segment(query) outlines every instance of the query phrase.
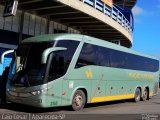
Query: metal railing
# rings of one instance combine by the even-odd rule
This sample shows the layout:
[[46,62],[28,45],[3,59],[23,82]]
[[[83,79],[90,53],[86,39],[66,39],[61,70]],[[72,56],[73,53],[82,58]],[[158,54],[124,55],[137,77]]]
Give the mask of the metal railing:
[[117,22],[123,27],[130,33],[132,33],[133,29],[133,27],[132,23],[130,23],[123,13],[119,10],[113,5],[113,7],[111,7],[104,3],[100,0],[79,0],[81,1],[86,4],[87,4],[92,7],[100,11],[101,12],[102,12],[106,15],[110,17]]

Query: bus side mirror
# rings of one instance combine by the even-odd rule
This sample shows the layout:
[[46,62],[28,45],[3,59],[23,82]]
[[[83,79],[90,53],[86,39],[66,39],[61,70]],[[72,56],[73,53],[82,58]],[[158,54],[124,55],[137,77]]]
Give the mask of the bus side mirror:
[[52,48],[48,48],[45,50],[44,51],[42,54],[41,62],[42,64],[46,64],[47,62],[48,55],[52,52],[56,51],[67,50],[67,48],[61,47],[50,47]]
[[4,60],[4,56],[10,53],[14,52],[14,50],[7,50],[9,51],[5,51],[1,56],[0,63],[3,64]]

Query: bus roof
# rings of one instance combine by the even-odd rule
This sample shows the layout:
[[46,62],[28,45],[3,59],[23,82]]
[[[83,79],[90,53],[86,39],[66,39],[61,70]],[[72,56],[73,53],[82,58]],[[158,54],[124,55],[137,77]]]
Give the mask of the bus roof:
[[31,37],[26,39],[21,42],[24,43],[28,43],[43,42],[51,41],[64,40],[71,40],[82,41],[82,38],[85,38],[86,41],[83,42],[85,42],[89,41],[91,43],[96,45],[105,47],[116,50],[121,51],[128,53],[134,54],[137,55],[146,57],[158,60],[156,57],[151,56],[142,54],[131,49],[118,45],[115,44],[107,41],[92,37],[84,35],[78,34],[71,34],[65,33],[61,33],[59,34],[47,34],[34,37]]
[[57,34],[49,34],[41,35],[33,37],[28,38],[22,41],[22,43],[35,42],[45,42],[49,41],[62,40],[66,40],[64,39],[70,40],[74,40],[81,41],[83,36],[85,35],[75,34],[71,34],[63,33],[59,33]]

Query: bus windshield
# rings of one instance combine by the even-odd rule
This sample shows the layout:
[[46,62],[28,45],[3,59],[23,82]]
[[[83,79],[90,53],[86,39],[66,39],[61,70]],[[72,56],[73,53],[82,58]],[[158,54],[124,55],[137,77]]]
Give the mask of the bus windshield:
[[[52,63],[48,61],[51,60],[55,60],[52,64],[51,70],[53,73],[59,73],[52,70],[57,70],[57,69],[59,65],[61,69],[62,63],[63,60],[64,64],[69,64],[65,66],[69,66],[71,60],[76,49],[78,45],[74,43],[78,41],[64,40],[65,41],[61,40],[62,41],[52,42],[33,43],[21,44],[16,51],[11,65],[11,69],[8,77],[10,82],[8,83],[13,84],[16,86],[21,86],[25,87],[38,85],[43,84],[46,82],[45,78],[47,66],[48,63]],[[46,64],[42,64],[41,62],[42,54],[47,48],[54,47],[52,46],[60,47],[64,47],[68,49],[64,52],[58,52],[60,53],[53,52],[54,54],[54,56],[50,55],[54,58],[49,59]],[[57,78],[57,75],[56,75],[52,78]],[[57,62],[58,59],[61,62]],[[57,56],[58,54],[58,57],[55,57]]]

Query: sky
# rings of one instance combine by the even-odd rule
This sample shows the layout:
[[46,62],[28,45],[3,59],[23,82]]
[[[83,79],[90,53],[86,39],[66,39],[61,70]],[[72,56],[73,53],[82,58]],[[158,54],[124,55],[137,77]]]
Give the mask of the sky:
[[158,57],[160,60],[160,0],[137,0],[137,2],[135,6],[132,10],[134,17],[134,25],[133,40],[133,44],[132,49],[138,51],[138,52],[154,56]]

